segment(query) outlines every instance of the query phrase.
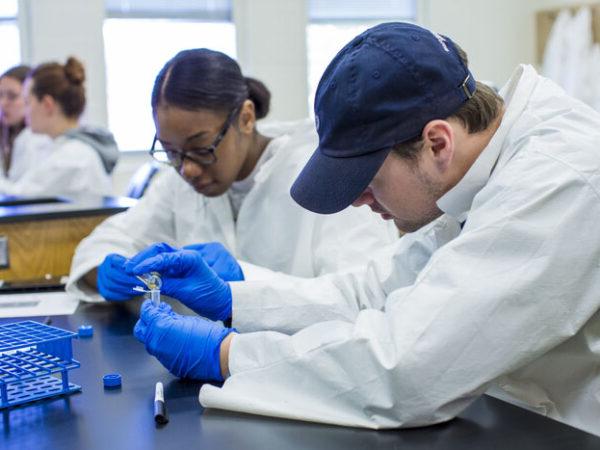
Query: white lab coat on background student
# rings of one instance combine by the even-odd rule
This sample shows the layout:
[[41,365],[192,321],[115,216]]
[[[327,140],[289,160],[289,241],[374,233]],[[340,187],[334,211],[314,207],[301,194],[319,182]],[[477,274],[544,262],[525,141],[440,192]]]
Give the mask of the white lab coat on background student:
[[30,128],[26,127],[16,137],[12,148],[10,167],[7,176],[0,178],[5,178],[12,182],[16,182],[30,169],[35,166],[44,164],[44,160],[51,154],[52,148],[52,139],[46,135],[32,132]]
[[[81,127],[70,131],[51,140],[50,146],[41,154],[30,148],[28,154],[13,168],[20,175],[15,178],[11,177],[12,168],[9,172],[9,178],[0,178],[0,194],[35,197],[60,196],[68,198],[75,198],[85,196],[108,196],[112,194],[112,182],[110,174],[118,158],[118,150],[112,134],[100,129]],[[19,151],[18,137],[15,143],[15,152]]]
[[295,130],[289,134],[279,135],[269,143],[252,174],[245,180],[235,183],[226,194],[216,197],[205,197],[195,192],[175,170],[168,170],[153,184],[139,203],[127,211],[107,219],[87,238],[81,242],[74,255],[67,291],[84,300],[101,301],[102,297],[81,279],[86,273],[100,264],[109,252],[132,256],[150,244],[163,241],[175,246],[211,241],[221,241],[241,262],[246,279],[260,277],[261,267],[304,277],[311,277],[364,263],[371,253],[394,242],[398,235],[398,231],[365,208],[350,208],[334,216],[323,216],[306,211],[294,202],[289,193],[291,184],[318,144],[313,121],[303,121],[291,128],[289,122],[280,127],[272,125],[265,130],[272,136],[282,131]]
[[232,340],[229,357],[230,376],[221,388],[205,384],[199,395],[202,406],[296,419],[370,428],[414,427],[449,420],[492,385],[496,394],[546,415],[600,435],[600,233],[600,115],[567,95],[552,82],[537,75],[531,66],[520,66],[501,93],[507,105],[500,127],[464,178],[437,203],[446,214],[431,224],[399,240],[393,256],[380,257],[363,270],[305,280],[279,274],[267,282],[232,283],[233,324],[241,333]]

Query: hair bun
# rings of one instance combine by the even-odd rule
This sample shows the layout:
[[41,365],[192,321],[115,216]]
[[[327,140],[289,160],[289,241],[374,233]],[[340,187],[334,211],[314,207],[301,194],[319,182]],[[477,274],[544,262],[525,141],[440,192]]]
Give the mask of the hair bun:
[[269,90],[265,85],[265,84],[258,80],[250,77],[244,77],[249,93],[248,95],[249,99],[253,101],[255,108],[256,119],[261,119],[267,116],[270,108],[270,104],[271,94]]
[[85,70],[83,64],[77,59],[73,57],[69,57],[66,62],[64,69],[65,75],[68,81],[76,85],[81,85],[85,80]]

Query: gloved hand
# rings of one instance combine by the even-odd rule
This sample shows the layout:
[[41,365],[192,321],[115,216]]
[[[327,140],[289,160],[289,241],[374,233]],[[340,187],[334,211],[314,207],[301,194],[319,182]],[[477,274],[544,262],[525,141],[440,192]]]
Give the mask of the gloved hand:
[[170,372],[179,377],[203,380],[212,380],[223,381],[220,363],[220,346],[225,337],[236,330],[225,327],[218,323],[198,317],[183,316],[173,312],[170,306],[163,302],[158,307],[153,304],[151,300],[146,300],[142,306],[139,319],[134,328],[134,336],[145,345],[147,351],[158,359]]
[[127,270],[133,267],[143,261],[147,259],[162,253],[179,251],[180,249],[172,246],[164,242],[156,243],[149,246],[132,257],[127,260],[125,264],[125,269]]
[[182,247],[185,249],[199,251],[205,261],[216,273],[219,277],[225,281],[244,281],[244,276],[243,272],[237,261],[221,243],[217,242],[209,242],[211,243],[194,244]]
[[125,270],[132,275],[139,275],[153,271],[159,272],[162,280],[161,292],[167,295],[177,299],[199,314],[213,320],[226,320],[230,318],[232,309],[231,290],[229,284],[221,279],[206,263],[198,251],[190,250],[177,250],[165,244],[155,244],[134,257],[126,263]]
[[126,272],[124,266],[127,260],[123,256],[116,254],[108,254],[97,270],[97,287],[98,291],[106,300],[113,301],[123,301],[141,295],[132,289],[135,287],[144,285],[136,277]]

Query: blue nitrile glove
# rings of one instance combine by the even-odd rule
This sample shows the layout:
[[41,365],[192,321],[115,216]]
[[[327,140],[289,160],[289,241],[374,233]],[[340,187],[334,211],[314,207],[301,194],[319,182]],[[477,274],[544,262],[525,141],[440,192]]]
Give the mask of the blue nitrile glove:
[[126,271],[134,276],[154,271],[159,272],[162,280],[161,292],[180,301],[199,314],[213,320],[226,320],[231,317],[232,305],[232,296],[229,284],[221,279],[206,263],[199,252],[192,250],[175,250],[162,252],[139,261],[137,255],[128,262],[125,267]]
[[134,327],[134,336],[145,345],[147,352],[154,356],[175,376],[203,380],[212,380],[223,381],[220,363],[220,346],[225,337],[236,330],[225,327],[219,323],[198,317],[183,316],[173,312],[170,306],[164,302],[157,306],[153,304],[151,300],[147,300],[143,303],[140,313],[140,318]]
[[136,277],[126,272],[124,265],[128,259],[118,254],[108,254],[97,270],[97,290],[106,300],[113,301],[123,301],[141,295],[132,289],[135,287],[144,285]]
[[152,257],[162,253],[179,251],[180,249],[172,246],[164,242],[156,243],[149,246],[132,257],[128,259],[125,265],[125,269],[130,273],[130,269],[145,260]]
[[185,249],[199,251],[205,261],[216,273],[219,277],[225,281],[244,281],[244,276],[243,272],[237,261],[225,247],[220,242],[209,242],[211,243],[194,244],[182,247]]

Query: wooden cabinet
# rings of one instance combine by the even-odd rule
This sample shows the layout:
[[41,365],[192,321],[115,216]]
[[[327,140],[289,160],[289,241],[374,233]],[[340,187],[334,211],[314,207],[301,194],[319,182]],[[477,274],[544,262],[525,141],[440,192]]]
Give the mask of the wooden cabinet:
[[24,282],[46,278],[58,278],[69,273],[72,257],[79,242],[88,235],[98,224],[111,215],[125,210],[136,201],[126,198],[103,198],[74,201],[58,200],[41,203],[33,199],[30,203],[19,200],[10,205],[0,199],[0,279],[6,282]]

